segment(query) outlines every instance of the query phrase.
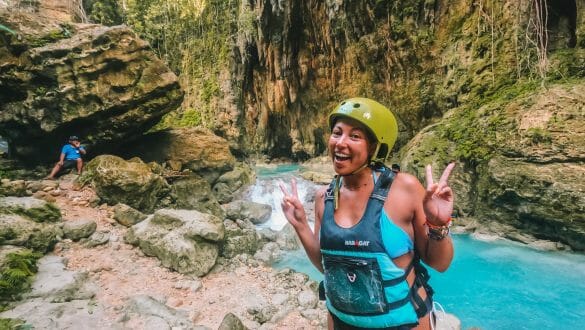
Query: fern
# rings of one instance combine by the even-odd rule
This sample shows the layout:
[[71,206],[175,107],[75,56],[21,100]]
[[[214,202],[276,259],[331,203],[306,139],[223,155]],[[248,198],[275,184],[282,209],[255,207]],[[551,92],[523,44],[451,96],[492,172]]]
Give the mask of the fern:
[[15,298],[29,286],[31,278],[38,271],[37,262],[42,255],[42,254],[34,252],[30,250],[21,251],[7,254],[5,261],[0,272],[0,301],[10,300]]

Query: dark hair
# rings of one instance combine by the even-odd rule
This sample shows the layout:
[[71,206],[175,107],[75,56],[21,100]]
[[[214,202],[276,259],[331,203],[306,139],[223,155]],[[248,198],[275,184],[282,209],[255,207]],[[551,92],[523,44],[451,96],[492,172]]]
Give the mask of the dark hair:
[[391,165],[391,169],[396,171],[400,171],[401,169],[400,165],[395,163]]

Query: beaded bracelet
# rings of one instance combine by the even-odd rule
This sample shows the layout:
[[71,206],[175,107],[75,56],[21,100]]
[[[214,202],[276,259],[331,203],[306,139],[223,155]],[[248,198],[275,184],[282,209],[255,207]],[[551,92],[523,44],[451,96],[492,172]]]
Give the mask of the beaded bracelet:
[[451,220],[450,218],[447,223],[444,225],[440,226],[434,225],[427,220],[425,224],[427,225],[428,229],[428,237],[431,239],[438,241],[442,240],[449,235],[450,232]]

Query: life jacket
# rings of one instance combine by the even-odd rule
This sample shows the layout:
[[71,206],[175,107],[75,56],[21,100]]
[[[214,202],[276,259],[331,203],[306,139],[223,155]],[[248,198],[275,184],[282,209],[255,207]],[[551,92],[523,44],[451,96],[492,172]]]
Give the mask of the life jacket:
[[[410,265],[404,270],[394,264],[384,245],[381,220],[388,221],[382,214],[385,201],[395,175],[392,171],[384,167],[369,199],[364,215],[356,225],[350,228],[342,228],[334,222],[334,187],[336,180],[331,183],[325,197],[325,203],[320,232],[320,242],[324,274],[324,288],[327,306],[330,312],[343,322],[356,327],[373,328],[395,327],[403,325],[416,326],[419,319],[431,310],[433,291],[427,283],[429,277],[426,269],[422,266],[416,253]],[[405,279],[414,267],[416,278],[411,288]],[[427,299],[423,300],[417,293],[420,286],[424,286],[427,292]]]

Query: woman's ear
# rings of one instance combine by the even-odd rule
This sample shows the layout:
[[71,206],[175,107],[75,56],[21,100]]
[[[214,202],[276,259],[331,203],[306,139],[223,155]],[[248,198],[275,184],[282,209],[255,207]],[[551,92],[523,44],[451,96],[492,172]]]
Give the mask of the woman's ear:
[[369,159],[372,159],[374,156],[375,150],[376,152],[377,143],[370,143],[368,149],[368,153]]

